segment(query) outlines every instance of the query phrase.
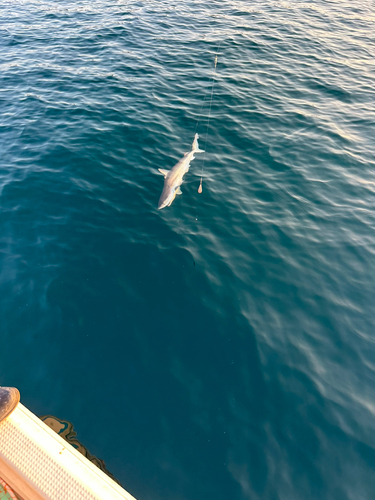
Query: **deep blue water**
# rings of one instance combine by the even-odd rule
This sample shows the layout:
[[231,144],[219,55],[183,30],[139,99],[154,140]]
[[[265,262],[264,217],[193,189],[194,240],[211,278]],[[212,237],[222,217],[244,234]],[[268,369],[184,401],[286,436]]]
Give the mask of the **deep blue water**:
[[[373,1],[233,1],[99,1],[0,0],[0,384],[19,387],[23,403],[38,415],[50,414],[72,421],[80,439],[138,500],[260,500],[373,499],[375,494],[375,89],[375,11]],[[218,62],[203,174],[203,194],[197,193],[204,158],[198,154],[172,207],[156,210],[164,179],[156,169],[172,167],[190,147],[197,124],[204,148],[213,59],[219,46]]]

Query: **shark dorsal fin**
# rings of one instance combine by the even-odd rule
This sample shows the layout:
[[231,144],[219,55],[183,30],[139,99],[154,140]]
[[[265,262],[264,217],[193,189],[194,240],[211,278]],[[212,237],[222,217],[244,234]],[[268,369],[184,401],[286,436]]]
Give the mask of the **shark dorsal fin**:
[[160,169],[158,169],[160,173],[164,175],[164,177],[168,177],[167,176],[169,172],[168,170],[159,168]]

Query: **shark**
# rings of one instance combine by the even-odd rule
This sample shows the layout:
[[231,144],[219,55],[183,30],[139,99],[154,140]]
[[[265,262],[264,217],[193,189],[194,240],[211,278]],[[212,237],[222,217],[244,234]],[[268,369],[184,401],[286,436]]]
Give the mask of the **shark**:
[[170,170],[167,170],[159,168],[158,171],[164,175],[164,186],[158,204],[158,209],[161,209],[172,204],[176,196],[182,194],[180,187],[183,181],[183,177],[188,171],[190,166],[190,162],[195,158],[194,153],[203,153],[204,150],[199,149],[198,141],[199,135],[196,133],[192,144],[191,151],[184,154],[183,158]]

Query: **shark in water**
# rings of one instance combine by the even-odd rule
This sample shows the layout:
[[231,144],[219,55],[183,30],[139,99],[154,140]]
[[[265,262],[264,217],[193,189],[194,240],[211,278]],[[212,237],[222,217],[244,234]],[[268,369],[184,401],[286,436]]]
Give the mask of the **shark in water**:
[[158,169],[164,176],[164,187],[158,203],[158,210],[171,205],[176,195],[182,194],[180,187],[183,181],[183,177],[189,169],[190,163],[194,158],[194,153],[203,153],[203,150],[199,149],[198,142],[199,135],[196,132],[191,151],[186,153],[182,159],[170,170]]

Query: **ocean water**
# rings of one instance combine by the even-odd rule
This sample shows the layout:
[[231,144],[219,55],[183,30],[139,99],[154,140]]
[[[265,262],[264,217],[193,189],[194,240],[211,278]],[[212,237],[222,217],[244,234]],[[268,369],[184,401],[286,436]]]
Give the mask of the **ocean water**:
[[[52,414],[72,422],[81,440],[138,500],[260,500],[373,499],[375,495],[375,74],[374,3],[370,1],[244,1],[104,1],[0,0],[0,384],[19,387],[23,403],[38,415]],[[197,129],[205,155],[197,155],[171,208],[156,210],[164,179],[156,169],[170,169],[189,148]],[[214,56],[219,53],[208,132],[206,136]],[[203,193],[197,193],[202,172]]]

